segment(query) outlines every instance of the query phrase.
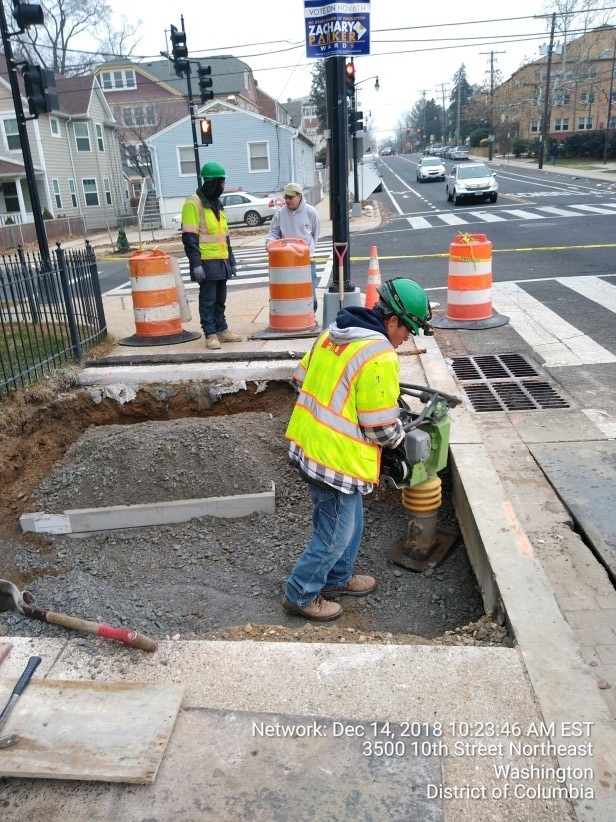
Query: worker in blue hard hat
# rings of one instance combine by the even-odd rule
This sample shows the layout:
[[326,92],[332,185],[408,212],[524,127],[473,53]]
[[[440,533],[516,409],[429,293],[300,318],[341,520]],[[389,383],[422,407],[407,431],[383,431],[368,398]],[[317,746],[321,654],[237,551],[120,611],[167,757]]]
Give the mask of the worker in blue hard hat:
[[201,325],[206,339],[206,347],[213,350],[221,348],[221,343],[239,342],[243,338],[229,330],[225,316],[227,289],[227,280],[237,273],[236,263],[231,246],[226,218],[220,197],[224,190],[225,169],[218,162],[207,162],[201,168],[202,186],[185,201],[182,211],[182,240],[189,263],[191,281],[199,283],[199,312]]

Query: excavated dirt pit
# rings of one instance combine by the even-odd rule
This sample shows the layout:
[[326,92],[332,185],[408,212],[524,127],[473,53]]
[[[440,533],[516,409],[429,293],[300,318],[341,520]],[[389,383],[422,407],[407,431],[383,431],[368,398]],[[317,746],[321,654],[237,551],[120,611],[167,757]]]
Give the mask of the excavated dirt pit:
[[[374,594],[362,599],[343,598],[344,615],[334,623],[319,626],[285,614],[280,603],[285,579],[311,533],[311,501],[304,483],[286,461],[285,427],[295,396],[288,383],[272,383],[265,390],[255,387],[221,397],[203,384],[186,387],[150,386],[125,405],[104,397],[95,405],[89,391],[73,390],[11,408],[12,402],[3,403],[0,445],[0,575],[31,591],[38,606],[100,622],[131,627],[157,639],[259,639],[282,641],[494,643],[512,644],[504,628],[484,613],[478,588],[461,539],[443,564],[420,575],[390,563],[386,555],[406,532],[408,517],[397,490],[382,487],[365,499],[365,530],[357,571],[376,575],[379,585]],[[18,519],[23,512],[61,513],[67,509],[133,504],[270,491],[272,481],[276,489],[276,510],[273,514],[259,513],[235,519],[204,517],[180,524],[108,531],[84,536],[23,534]],[[13,612],[0,613],[0,634],[30,636],[67,636],[67,630],[36,622]],[[445,502],[439,516],[443,525],[455,524],[447,473],[443,473]]]

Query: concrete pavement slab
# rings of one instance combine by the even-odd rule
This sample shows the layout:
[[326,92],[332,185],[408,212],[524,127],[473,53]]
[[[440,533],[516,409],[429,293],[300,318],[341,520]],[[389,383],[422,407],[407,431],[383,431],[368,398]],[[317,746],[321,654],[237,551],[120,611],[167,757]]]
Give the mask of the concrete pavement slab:
[[[594,769],[602,764],[590,753],[583,771],[560,771],[518,649],[503,648],[232,642],[162,642],[158,654],[144,654],[122,647],[101,666],[81,643],[56,641],[50,677],[57,679],[129,680],[185,683],[185,698],[154,786],[123,786],[40,780],[12,780],[3,800],[3,821],[44,818],[48,822],[122,819],[128,822],[183,820],[194,822],[248,818],[237,810],[246,807],[255,821],[314,819],[306,810],[315,806],[315,780],[332,789],[328,798],[323,795],[316,816],[334,822],[381,819],[417,820],[450,819],[460,822],[559,822],[576,819],[563,787],[573,779],[578,789],[597,782]],[[29,641],[17,638],[5,675],[16,675],[29,650]],[[297,731],[286,739],[274,729],[293,725],[311,728],[322,724],[324,736]],[[578,739],[576,745],[588,745],[589,739]],[[284,788],[286,803],[279,801]]]
[[571,512],[582,531],[589,539],[611,571],[612,575],[616,576],[616,508],[614,504],[614,479],[616,475],[616,441],[575,442],[532,443],[528,447],[567,508]]

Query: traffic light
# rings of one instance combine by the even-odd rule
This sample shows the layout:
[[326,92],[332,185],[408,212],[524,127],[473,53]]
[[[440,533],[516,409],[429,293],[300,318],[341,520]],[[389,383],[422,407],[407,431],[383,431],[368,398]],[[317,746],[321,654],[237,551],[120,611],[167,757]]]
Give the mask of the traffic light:
[[211,66],[202,66],[199,63],[197,71],[198,75],[198,82],[201,100],[202,104],[214,98],[214,93],[212,89],[213,82],[210,76],[211,74]]
[[21,33],[31,26],[40,25],[44,24],[44,12],[42,6],[33,4],[19,2],[14,0],[13,16],[20,30],[18,33]]
[[352,61],[345,64],[345,71],[346,93],[348,97],[353,97],[355,92],[355,69],[354,64]]
[[210,118],[203,118],[199,121],[201,137],[201,141],[202,145],[211,145],[213,141],[212,128],[212,124]]
[[36,118],[42,113],[46,113],[59,108],[59,103],[57,95],[48,93],[47,90],[50,86],[55,88],[55,77],[53,72],[36,65],[25,63],[22,67],[22,71],[24,80],[25,92],[28,102],[30,113]]
[[175,72],[180,78],[189,71],[188,52],[186,42],[186,36],[185,32],[178,30],[176,26],[170,25],[170,35],[172,47],[172,54]]
[[352,136],[356,135],[359,132],[363,131],[363,112],[359,111],[351,110],[348,115],[349,133]]

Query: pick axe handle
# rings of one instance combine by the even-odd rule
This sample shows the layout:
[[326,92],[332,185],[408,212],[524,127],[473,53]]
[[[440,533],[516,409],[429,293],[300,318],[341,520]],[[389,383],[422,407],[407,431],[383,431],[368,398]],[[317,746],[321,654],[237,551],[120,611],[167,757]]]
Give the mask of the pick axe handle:
[[23,603],[23,613],[41,621],[62,626],[71,629],[81,631],[119,641],[136,648],[151,652],[156,651],[158,646],[156,641],[133,630],[113,627],[35,607]]

